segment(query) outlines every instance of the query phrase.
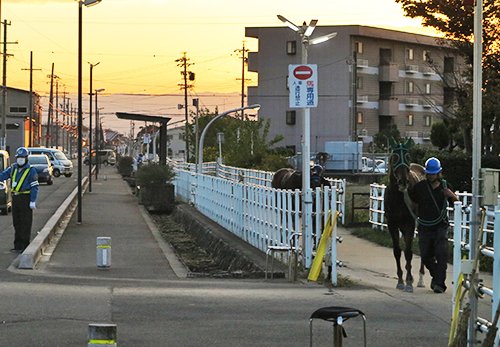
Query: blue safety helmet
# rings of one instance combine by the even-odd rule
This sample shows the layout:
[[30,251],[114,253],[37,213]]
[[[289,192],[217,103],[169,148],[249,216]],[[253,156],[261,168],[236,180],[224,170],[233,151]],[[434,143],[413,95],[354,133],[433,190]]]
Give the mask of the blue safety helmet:
[[27,149],[28,148],[23,147],[19,147],[16,152],[16,157],[28,157],[29,153]]
[[439,160],[440,159],[438,159],[434,157],[430,157],[425,163],[425,170],[424,170],[426,174],[437,174],[441,172],[442,170],[441,164]]

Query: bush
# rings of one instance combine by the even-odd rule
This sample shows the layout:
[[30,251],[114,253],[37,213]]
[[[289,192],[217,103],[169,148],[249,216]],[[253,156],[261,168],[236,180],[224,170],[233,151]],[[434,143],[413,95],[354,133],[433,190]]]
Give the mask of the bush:
[[140,167],[136,175],[136,181],[138,185],[143,186],[156,186],[156,187],[170,183],[175,176],[175,173],[171,167],[167,165],[162,165],[152,163],[154,164],[143,165]]
[[117,167],[120,174],[124,177],[128,177],[132,174],[133,168],[132,166],[133,162],[133,158],[129,156],[124,156],[119,158]]

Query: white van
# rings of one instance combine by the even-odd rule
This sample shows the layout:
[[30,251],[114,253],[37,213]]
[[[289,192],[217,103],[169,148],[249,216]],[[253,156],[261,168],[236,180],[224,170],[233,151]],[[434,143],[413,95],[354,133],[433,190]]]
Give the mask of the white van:
[[29,154],[35,155],[38,154],[44,154],[48,157],[50,161],[53,166],[53,175],[56,177],[63,175],[67,177],[71,177],[73,172],[73,164],[66,156],[63,152],[57,149],[41,147],[28,147]]

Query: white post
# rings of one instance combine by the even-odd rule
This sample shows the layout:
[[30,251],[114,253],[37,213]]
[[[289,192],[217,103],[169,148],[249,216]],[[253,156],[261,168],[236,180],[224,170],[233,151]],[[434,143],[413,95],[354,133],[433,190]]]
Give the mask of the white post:
[[452,315],[453,317],[453,312],[457,298],[455,296],[456,290],[459,284],[458,282],[458,278],[461,272],[461,257],[462,223],[462,209],[461,211],[462,204],[459,200],[454,203],[454,216],[453,223],[454,221],[453,234],[453,246],[453,285],[454,283],[452,294]]
[[[331,241],[331,260],[332,264],[331,281],[333,286],[337,286],[337,275],[338,277],[337,268],[337,215],[337,211],[336,206],[333,206],[331,210],[332,211],[331,218],[332,218],[331,222],[333,227]],[[332,189],[332,200],[337,201],[337,193],[336,189]]]

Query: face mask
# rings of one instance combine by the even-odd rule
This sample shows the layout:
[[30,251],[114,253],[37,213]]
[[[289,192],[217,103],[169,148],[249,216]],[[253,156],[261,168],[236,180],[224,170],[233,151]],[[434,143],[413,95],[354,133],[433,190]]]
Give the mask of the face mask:
[[26,163],[26,158],[22,157],[20,157],[16,159],[18,165],[20,166],[24,166]]

